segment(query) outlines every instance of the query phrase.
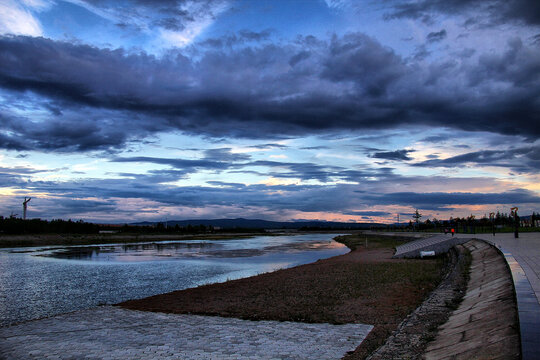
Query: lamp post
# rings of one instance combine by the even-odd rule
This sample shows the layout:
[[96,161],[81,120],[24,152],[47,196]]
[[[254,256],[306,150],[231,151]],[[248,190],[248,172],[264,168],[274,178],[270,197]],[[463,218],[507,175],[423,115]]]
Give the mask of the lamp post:
[[492,231],[494,237],[495,235],[495,214],[496,213],[492,212],[489,214],[492,225]]
[[519,232],[518,234],[519,224],[519,218],[517,213],[518,209],[518,207],[515,207],[511,208],[511,213],[514,217],[514,223],[515,227],[514,236],[515,238],[519,238]]

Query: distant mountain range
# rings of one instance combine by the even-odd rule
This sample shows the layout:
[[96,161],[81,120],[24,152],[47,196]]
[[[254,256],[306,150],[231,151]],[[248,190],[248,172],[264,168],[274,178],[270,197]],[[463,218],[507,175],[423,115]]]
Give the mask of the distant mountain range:
[[[383,224],[365,223],[331,222],[327,221],[304,221],[282,222],[271,221],[256,219],[251,219],[238,218],[234,219],[208,219],[186,220],[171,220],[167,221],[167,226],[173,226],[178,225],[182,227],[190,225],[196,226],[200,225],[218,227],[224,229],[244,228],[245,229],[299,229],[304,227],[315,228],[350,229],[368,229],[373,226],[381,225]],[[130,225],[145,226],[152,226],[157,224],[159,222],[137,222]]]

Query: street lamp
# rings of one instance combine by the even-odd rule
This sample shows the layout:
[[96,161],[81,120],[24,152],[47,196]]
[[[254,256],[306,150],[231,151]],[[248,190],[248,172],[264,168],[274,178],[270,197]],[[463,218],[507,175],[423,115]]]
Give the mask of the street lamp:
[[514,221],[515,229],[514,234],[515,238],[519,238],[519,232],[518,234],[519,224],[519,218],[517,213],[518,209],[518,207],[515,207],[511,208],[511,213],[514,217]]
[[495,236],[495,214],[496,213],[492,212],[489,214],[492,225],[492,228],[493,236]]

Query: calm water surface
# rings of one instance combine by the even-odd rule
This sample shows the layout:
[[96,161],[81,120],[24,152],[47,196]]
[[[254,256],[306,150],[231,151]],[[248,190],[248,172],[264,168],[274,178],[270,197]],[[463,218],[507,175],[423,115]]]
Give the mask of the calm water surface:
[[221,240],[192,240],[112,245],[0,249],[0,326],[91,307],[101,304],[114,304],[125,300],[139,298],[210,283],[236,279],[316,261],[349,252],[348,248],[331,240],[336,234],[312,234],[306,235],[268,237],[264,236],[245,239]]

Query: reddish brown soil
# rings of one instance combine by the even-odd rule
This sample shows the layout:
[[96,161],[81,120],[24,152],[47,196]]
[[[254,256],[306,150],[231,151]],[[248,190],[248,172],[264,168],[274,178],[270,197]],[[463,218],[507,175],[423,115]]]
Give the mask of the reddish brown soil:
[[387,248],[367,250],[360,248],[351,253],[305,265],[248,278],[203,286],[121,303],[122,307],[138,310],[174,313],[213,315],[255,320],[268,320],[339,323],[360,323],[371,324],[375,327],[363,343],[347,359],[362,359],[381,344],[407,315],[415,309],[440,281],[442,265],[441,260],[391,260],[392,250]]

